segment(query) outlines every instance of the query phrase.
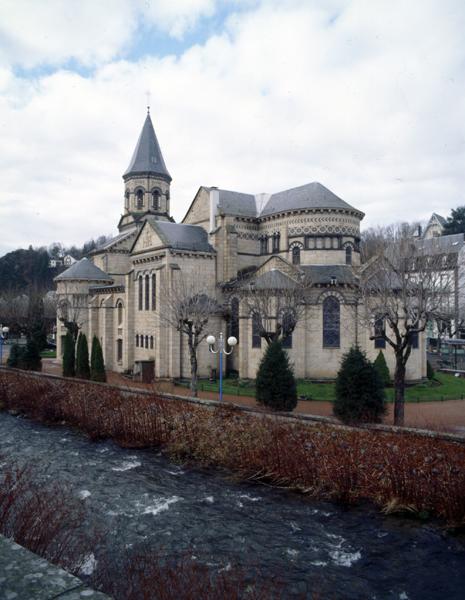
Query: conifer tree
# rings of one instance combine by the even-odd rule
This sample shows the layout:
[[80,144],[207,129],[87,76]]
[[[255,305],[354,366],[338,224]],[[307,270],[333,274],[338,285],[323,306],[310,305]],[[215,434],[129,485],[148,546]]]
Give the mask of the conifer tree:
[[378,355],[373,364],[379,375],[384,386],[385,387],[390,385],[391,381],[389,369],[385,360],[384,353],[380,350]]
[[22,368],[22,361],[24,352],[24,348],[21,347],[17,344],[13,344],[10,350],[9,356],[6,362],[7,366],[13,368]]
[[29,337],[25,348],[22,353],[20,364],[20,368],[27,370],[40,371],[42,367],[40,352],[38,344],[34,338]]
[[256,381],[256,398],[257,402],[277,411],[291,411],[297,406],[297,394],[296,383],[293,372],[287,354],[283,349],[280,340],[275,340],[268,346],[259,366]]
[[77,344],[76,357],[76,377],[83,379],[90,379],[90,375],[89,356],[88,348],[87,339],[84,333],[80,333]]
[[91,358],[91,378],[93,381],[106,382],[106,376],[104,363],[102,350],[100,342],[96,336],[94,336],[92,341]]
[[336,381],[336,397],[333,407],[334,415],[346,423],[371,422],[380,422],[385,412],[385,394],[382,381],[376,369],[359,348],[355,346],[343,357]]
[[63,360],[63,376],[68,377],[75,377],[75,346],[73,338],[70,332],[68,332],[65,337],[64,341]]

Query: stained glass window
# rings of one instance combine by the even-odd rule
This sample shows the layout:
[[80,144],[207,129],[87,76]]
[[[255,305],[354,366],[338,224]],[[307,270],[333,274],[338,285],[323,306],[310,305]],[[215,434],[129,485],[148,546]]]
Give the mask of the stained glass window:
[[138,281],[138,309],[141,310],[143,309],[143,280],[142,276],[139,276]]
[[149,275],[145,275],[145,310],[149,310],[150,308],[150,280]]
[[260,324],[260,315],[257,313],[253,313],[252,318],[252,348],[261,348]]
[[300,263],[300,247],[296,246],[295,245],[292,249],[292,263],[295,265],[299,265]]
[[333,296],[328,296],[323,303],[323,348],[336,348],[340,347],[340,304],[338,299]]
[[[375,322],[374,331],[374,336],[380,336],[384,334],[385,329],[384,318],[377,318]],[[380,337],[375,337],[374,343],[374,347],[378,349],[384,349],[386,346],[386,342],[384,338]]]
[[156,274],[152,274],[152,310],[156,310]]

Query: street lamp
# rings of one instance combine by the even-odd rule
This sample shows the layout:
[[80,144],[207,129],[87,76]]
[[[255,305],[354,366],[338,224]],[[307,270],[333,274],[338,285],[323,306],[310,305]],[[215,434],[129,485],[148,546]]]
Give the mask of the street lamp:
[[231,348],[228,352],[225,347],[225,342],[221,331],[219,335],[218,345],[217,349],[213,348],[216,342],[216,338],[212,335],[209,335],[206,340],[209,346],[209,351],[214,354],[219,354],[219,376],[220,380],[219,393],[219,400],[222,401],[223,397],[223,388],[222,384],[223,374],[223,354],[230,355],[237,344],[237,339],[232,336],[228,338],[227,343]]
[[7,339],[9,331],[9,328],[5,326],[1,329],[0,334],[0,365],[4,364],[3,363],[3,345],[5,340]]

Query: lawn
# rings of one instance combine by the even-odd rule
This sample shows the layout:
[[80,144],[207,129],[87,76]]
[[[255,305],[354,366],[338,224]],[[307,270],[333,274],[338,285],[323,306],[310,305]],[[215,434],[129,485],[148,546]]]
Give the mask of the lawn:
[[56,350],[45,350],[40,353],[41,358],[56,358]]
[[[406,402],[438,401],[461,399],[465,398],[465,379],[449,374],[436,372],[434,382],[428,382],[406,387]],[[334,383],[319,383],[303,380],[298,380],[298,396],[306,396],[308,400],[321,401],[334,401],[335,395],[335,388]],[[255,393],[254,382],[240,382],[236,379],[226,378],[223,382],[223,394],[254,397]],[[218,383],[200,381],[199,390],[216,392],[220,389]],[[387,401],[394,401],[394,388],[386,388]]]

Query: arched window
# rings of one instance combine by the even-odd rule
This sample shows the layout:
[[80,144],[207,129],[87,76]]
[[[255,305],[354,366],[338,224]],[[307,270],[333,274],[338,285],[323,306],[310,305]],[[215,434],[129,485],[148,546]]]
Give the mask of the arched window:
[[150,336],[150,349],[153,349],[154,347],[154,337],[152,336]]
[[345,249],[345,259],[346,265],[352,265],[352,246],[348,245]]
[[123,341],[122,339],[118,339],[117,342],[117,362],[122,362],[123,356]]
[[139,310],[143,310],[143,280],[142,276],[139,276],[138,281],[138,308]]
[[323,303],[323,348],[336,348],[340,347],[340,304],[338,299],[334,296],[328,296]]
[[139,347],[139,336],[140,335],[136,334],[136,347]]
[[280,234],[281,233],[277,232],[273,234],[272,241],[272,252],[274,253],[278,253],[280,249]]
[[149,275],[145,275],[145,310],[150,310],[150,279]]
[[233,298],[231,301],[231,317],[230,332],[231,336],[234,336],[239,341],[239,302],[238,298]]
[[267,254],[268,252],[268,237],[265,235],[260,237],[260,254]]
[[148,350],[149,344],[149,338],[147,334],[145,337],[145,348],[147,348]]
[[151,293],[152,301],[152,310],[156,310],[156,274],[152,274],[152,295]]
[[160,191],[158,190],[154,190],[152,193],[152,209],[156,211],[160,210]]
[[292,312],[288,312],[283,315],[282,320],[283,335],[282,342],[282,348],[292,349],[292,337],[293,337],[292,333],[295,326],[295,318]]
[[260,334],[261,326],[261,322],[260,315],[255,311],[252,316],[252,348],[261,348],[261,338]]
[[130,194],[128,190],[125,193],[125,208],[128,209],[129,209],[129,202]]
[[123,321],[123,306],[122,302],[118,302],[117,307],[117,319],[118,325],[122,325]]
[[374,329],[374,333],[375,337],[374,342],[374,347],[378,349],[383,349],[386,347],[386,343],[385,339],[380,336],[383,336],[385,331],[385,325],[383,317],[379,317],[375,320]]
[[297,265],[301,264],[300,263],[300,252],[301,254],[300,247],[298,246],[294,246],[292,249],[292,264]]
[[138,190],[136,194],[136,209],[138,210],[142,210],[143,208],[143,200],[144,195],[142,190]]

